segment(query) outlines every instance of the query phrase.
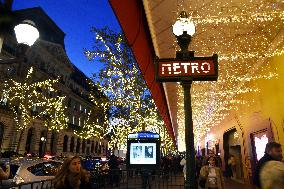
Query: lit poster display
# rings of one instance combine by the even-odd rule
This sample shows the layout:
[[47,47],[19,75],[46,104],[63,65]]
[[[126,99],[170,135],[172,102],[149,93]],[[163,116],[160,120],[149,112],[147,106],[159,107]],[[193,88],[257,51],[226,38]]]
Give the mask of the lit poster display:
[[156,143],[130,143],[130,164],[156,164]]

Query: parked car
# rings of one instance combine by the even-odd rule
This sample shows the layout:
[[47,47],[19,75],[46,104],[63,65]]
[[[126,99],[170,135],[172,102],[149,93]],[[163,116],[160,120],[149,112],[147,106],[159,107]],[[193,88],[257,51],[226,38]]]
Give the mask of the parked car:
[[1,159],[2,165],[5,164],[9,163],[10,164],[11,172],[10,176],[8,180],[3,180],[2,182],[2,186],[5,187],[17,184],[27,183],[32,182],[53,179],[57,172],[60,168],[63,162],[61,161],[47,160],[36,158],[30,159],[32,158],[23,158],[19,159],[13,160],[10,161],[6,159]]

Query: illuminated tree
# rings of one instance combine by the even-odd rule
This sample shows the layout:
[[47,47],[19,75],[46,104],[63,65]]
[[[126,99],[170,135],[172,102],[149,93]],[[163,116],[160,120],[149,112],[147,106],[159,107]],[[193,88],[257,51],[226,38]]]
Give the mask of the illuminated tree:
[[154,131],[159,133],[164,130],[165,125],[160,117],[153,100],[135,60],[128,45],[124,36],[120,33],[112,31],[107,28],[100,29],[94,28],[91,30],[96,34],[96,39],[94,42],[94,46],[92,50],[85,50],[85,54],[89,60],[95,60],[95,62],[103,63],[103,67],[98,74],[93,74],[93,80],[98,83],[101,89],[109,99],[109,107],[110,119],[109,130],[113,131],[115,135],[110,142],[110,146],[125,147],[128,133],[146,130]]
[[92,81],[88,81],[89,86],[90,90],[88,94],[89,94],[89,98],[93,104],[92,108],[89,112],[87,116],[81,129],[77,131],[75,129],[73,133],[82,138],[89,138],[93,137],[98,139],[101,140],[103,139],[107,131],[108,121],[108,99],[104,96],[102,92],[97,90],[97,88]]
[[22,80],[9,79],[3,83],[1,87],[2,91],[2,98],[7,100],[12,111],[17,130],[19,130],[20,134],[19,141],[17,145],[17,153],[20,147],[20,143],[22,139],[24,131],[35,119],[42,119],[46,127],[57,131],[66,128],[67,124],[67,118],[65,115],[65,107],[63,102],[65,98],[64,96],[57,96],[56,93],[55,85],[58,81],[58,79],[54,80],[49,79],[41,81],[37,81],[34,73],[33,75],[33,68],[31,67],[28,72],[26,77]]

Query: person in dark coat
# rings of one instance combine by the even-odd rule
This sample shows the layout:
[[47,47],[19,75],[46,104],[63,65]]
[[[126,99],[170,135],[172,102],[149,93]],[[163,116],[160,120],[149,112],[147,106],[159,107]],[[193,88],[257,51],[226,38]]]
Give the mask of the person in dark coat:
[[256,167],[255,174],[253,180],[254,185],[260,188],[261,188],[260,179],[260,173],[262,168],[267,162],[275,160],[276,161],[282,161],[282,153],[281,144],[274,142],[270,142],[266,144],[265,153],[265,154],[258,162]]
[[70,157],[65,160],[61,168],[58,172],[53,182],[54,184],[54,188],[57,189],[91,189],[92,185],[89,181],[90,177],[90,173],[82,168],[81,165],[81,158],[78,156],[73,156],[75,157]]
[[117,187],[119,183],[119,162],[117,158],[113,153],[110,157],[109,162],[108,160],[109,172],[110,184],[113,186]]

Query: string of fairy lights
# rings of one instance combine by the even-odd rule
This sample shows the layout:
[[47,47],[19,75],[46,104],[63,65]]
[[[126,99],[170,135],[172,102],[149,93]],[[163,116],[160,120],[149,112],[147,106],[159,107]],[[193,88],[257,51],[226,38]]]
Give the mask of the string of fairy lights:
[[[219,77],[217,82],[194,82],[192,90],[192,99],[194,133],[197,141],[198,141],[209,132],[211,128],[219,125],[232,111],[237,111],[241,106],[249,107],[255,105],[254,99],[248,100],[244,96],[248,94],[253,94],[261,92],[255,81],[262,80],[277,79],[278,75],[276,71],[272,66],[270,61],[271,57],[284,55],[283,36],[283,22],[284,18],[283,5],[280,1],[263,1],[259,0],[251,1],[209,1],[205,0],[198,3],[193,3],[197,1],[188,1],[178,4],[178,12],[185,10],[191,14],[191,20],[195,23],[196,29],[196,34],[194,34],[189,48],[195,51],[196,56],[210,56],[214,53],[218,54],[219,68]],[[177,118],[178,126],[178,147],[181,151],[185,150],[184,131],[183,91],[179,85],[178,92],[178,114]],[[179,48],[175,40],[174,45],[176,52]],[[176,21],[172,19],[172,24]]]
[[[13,118],[16,124],[16,128],[19,130],[23,130],[27,128],[35,119],[43,119],[44,125],[49,127],[50,129],[58,131],[67,127],[67,117],[65,116],[65,112],[66,108],[63,103],[65,96],[50,97],[48,94],[52,93],[50,92],[56,93],[55,84],[58,83],[58,79],[50,79],[42,81],[36,81],[35,74],[33,74],[33,67],[31,67],[28,72],[24,80],[19,81],[12,79],[6,80],[1,87],[2,96],[2,100],[5,99],[12,106]],[[34,110],[34,114],[31,113],[31,110]]]
[[[31,125],[31,124],[35,119],[39,119],[43,121],[43,125],[48,129],[58,131],[68,128],[68,121],[67,108],[65,105],[65,96],[58,96],[57,85],[60,79],[49,79],[41,81],[37,81],[32,66],[28,71],[28,72],[24,80],[20,80],[10,79],[4,82],[1,86],[1,97],[0,102],[5,104],[9,103],[10,105],[17,130],[22,131]],[[88,139],[92,137],[100,140],[100,141],[104,139],[106,125],[108,125],[108,120],[107,113],[108,107],[107,98],[101,97],[97,97],[95,93],[91,92],[89,94],[90,99],[94,104],[93,108],[88,112],[87,117],[80,130],[74,130],[74,134],[82,138]],[[90,89],[95,87],[93,83],[89,81]],[[31,111],[35,111],[32,114]],[[100,120],[97,118],[103,118]]]
[[115,110],[120,107],[122,113],[110,118],[109,124],[107,130],[112,131],[113,135],[109,141],[110,148],[126,149],[127,139],[128,134],[138,132],[143,130],[152,131],[160,134],[161,140],[164,145],[164,154],[170,151],[175,152],[173,141],[165,128],[164,121],[161,119],[157,109],[153,100],[150,96],[150,92],[148,90],[138,67],[133,59],[129,61],[125,60],[125,46],[123,46],[124,41],[122,39],[120,35],[116,36],[114,35],[110,38],[103,33],[96,31],[96,42],[101,44],[103,50],[96,49],[92,51],[88,50],[85,53],[89,60],[99,58],[100,62],[106,62],[104,69],[99,74],[99,90],[104,92],[108,99],[109,107]]
[[[87,117],[84,121],[84,125],[83,123],[81,130],[74,130],[74,134],[82,138],[88,139],[89,138],[96,138],[100,141],[104,140],[104,138],[107,133],[107,127],[109,123],[107,112],[109,108],[109,104],[108,99],[100,95],[98,97],[97,94],[93,93],[93,92],[89,92],[89,98],[94,105],[90,111],[88,112]],[[90,91],[92,91],[96,87],[93,82],[89,81],[87,81],[91,89]],[[99,90],[98,89],[98,94],[102,94],[103,93]]]

